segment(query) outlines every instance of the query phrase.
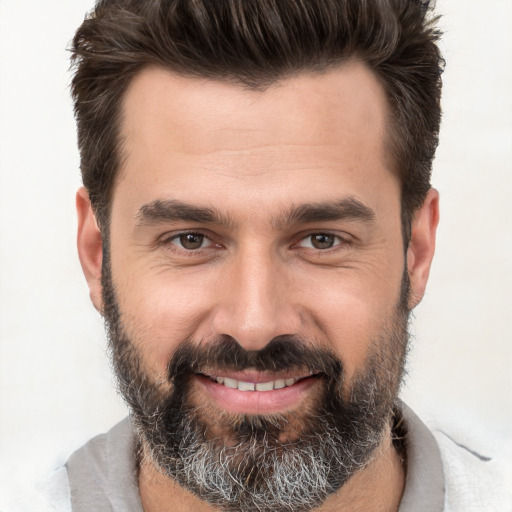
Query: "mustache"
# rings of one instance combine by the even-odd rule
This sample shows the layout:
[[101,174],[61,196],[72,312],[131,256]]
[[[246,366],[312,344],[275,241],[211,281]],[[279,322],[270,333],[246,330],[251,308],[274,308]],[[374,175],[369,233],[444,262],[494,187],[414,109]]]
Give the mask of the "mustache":
[[263,372],[276,372],[293,369],[307,370],[313,374],[321,373],[333,379],[337,379],[341,377],[343,365],[340,359],[328,350],[314,346],[308,341],[293,335],[283,335],[275,337],[260,350],[245,350],[233,337],[222,335],[201,343],[194,343],[190,340],[183,342],[174,354],[168,365],[168,377],[170,382],[187,375],[203,373],[207,369],[212,369],[226,371],[242,371],[250,368]]

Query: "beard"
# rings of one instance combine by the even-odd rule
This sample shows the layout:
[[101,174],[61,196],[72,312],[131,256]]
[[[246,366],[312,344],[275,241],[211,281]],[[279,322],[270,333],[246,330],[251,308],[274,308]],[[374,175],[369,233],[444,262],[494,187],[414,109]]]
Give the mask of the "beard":
[[[104,314],[113,366],[117,378],[119,390],[129,408],[142,453],[161,472],[198,497],[223,511],[266,512],[305,512],[319,506],[332,494],[341,488],[351,477],[370,463],[376,448],[380,445],[393,414],[403,373],[408,342],[408,275],[404,274],[401,296],[392,316],[371,343],[365,366],[347,383],[341,358],[311,340],[289,335],[275,337],[260,351],[247,351],[230,336],[219,336],[205,340],[183,340],[169,362],[163,384],[151,379],[143,367],[143,358],[136,339],[130,339],[126,333],[112,280],[108,252],[105,252],[102,276]],[[230,414],[198,400],[193,379],[209,370],[236,372],[249,368],[265,372],[305,370],[318,380],[308,400],[294,411],[265,415]]]

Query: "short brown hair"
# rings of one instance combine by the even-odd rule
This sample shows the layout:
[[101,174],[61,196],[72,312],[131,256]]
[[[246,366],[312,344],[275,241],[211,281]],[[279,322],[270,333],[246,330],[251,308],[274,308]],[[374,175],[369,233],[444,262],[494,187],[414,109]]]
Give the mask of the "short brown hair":
[[108,226],[111,196],[121,158],[120,149],[121,99],[133,77],[146,67],[153,65],[164,67],[184,76],[226,80],[251,88],[263,88],[283,78],[305,71],[325,70],[350,58],[362,59],[382,82],[390,107],[389,145],[395,166],[402,183],[402,211],[404,231],[407,241],[412,214],[422,204],[429,189],[432,163],[437,145],[440,120],[441,75],[443,63],[437,44],[439,33],[427,1],[415,0],[99,0],[96,6],[77,31],[72,44],[72,60],[75,70],[72,87],[78,131],[82,178],[101,226]]

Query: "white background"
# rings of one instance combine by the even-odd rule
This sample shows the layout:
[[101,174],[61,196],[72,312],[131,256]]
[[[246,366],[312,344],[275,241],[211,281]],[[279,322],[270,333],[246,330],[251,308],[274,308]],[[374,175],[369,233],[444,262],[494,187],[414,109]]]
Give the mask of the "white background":
[[[68,57],[65,48],[93,1],[89,0],[0,0],[0,445],[0,491],[16,480],[27,481],[38,477],[92,435],[105,430],[126,413],[112,387],[101,320],[90,304],[75,250],[74,192],[80,184],[74,124],[69,93]],[[405,398],[426,417],[463,417],[468,428],[485,426],[512,434],[512,212],[512,0],[446,0],[438,2],[438,12],[444,15],[441,26],[447,33],[441,45],[447,59],[444,95],[444,120],[433,182],[441,193],[442,213],[437,252],[428,293],[417,311]]]

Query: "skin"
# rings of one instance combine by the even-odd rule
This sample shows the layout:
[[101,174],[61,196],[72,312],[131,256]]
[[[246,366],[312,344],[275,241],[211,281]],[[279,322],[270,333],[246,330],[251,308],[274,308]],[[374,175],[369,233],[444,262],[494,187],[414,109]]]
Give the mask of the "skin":
[[[387,104],[381,84],[362,63],[349,63],[321,74],[302,74],[256,92],[233,84],[180,77],[158,68],[145,69],[134,79],[123,101],[124,121],[122,127],[124,162],[114,188],[111,216],[110,243],[113,279],[127,334],[139,344],[147,374],[165,388],[165,369],[176,348],[187,338],[203,344],[213,335],[230,335],[248,350],[261,350],[273,337],[286,334],[303,335],[337,354],[344,364],[348,391],[353,375],[363,369],[372,343],[391,317],[400,295],[400,286],[405,264],[412,284],[408,307],[413,308],[423,296],[434,251],[438,212],[438,194],[433,188],[414,217],[411,240],[404,257],[400,215],[400,185],[386,149]],[[325,502],[322,511],[364,510],[397,511],[403,489],[404,473],[387,432],[372,462]],[[77,192],[79,254],[94,305],[101,312],[102,239],[85,189]],[[145,511],[214,510],[158,472],[148,460],[140,469],[139,486]],[[289,211],[304,205],[338,204],[353,198],[370,210],[371,218],[354,216],[325,220],[290,219]],[[214,222],[145,216],[143,212],[157,201],[179,201],[195,207],[214,209],[221,217]],[[240,398],[237,411],[264,414],[270,410],[298,409],[314,396],[314,386],[305,386],[284,406],[267,394],[264,401]],[[193,386],[193,401],[220,410],[229,409],[229,404],[221,401],[197,380]],[[180,245],[180,233],[189,231],[206,236],[200,250],[188,250]],[[333,248],[314,248],[311,235],[332,234]]]

